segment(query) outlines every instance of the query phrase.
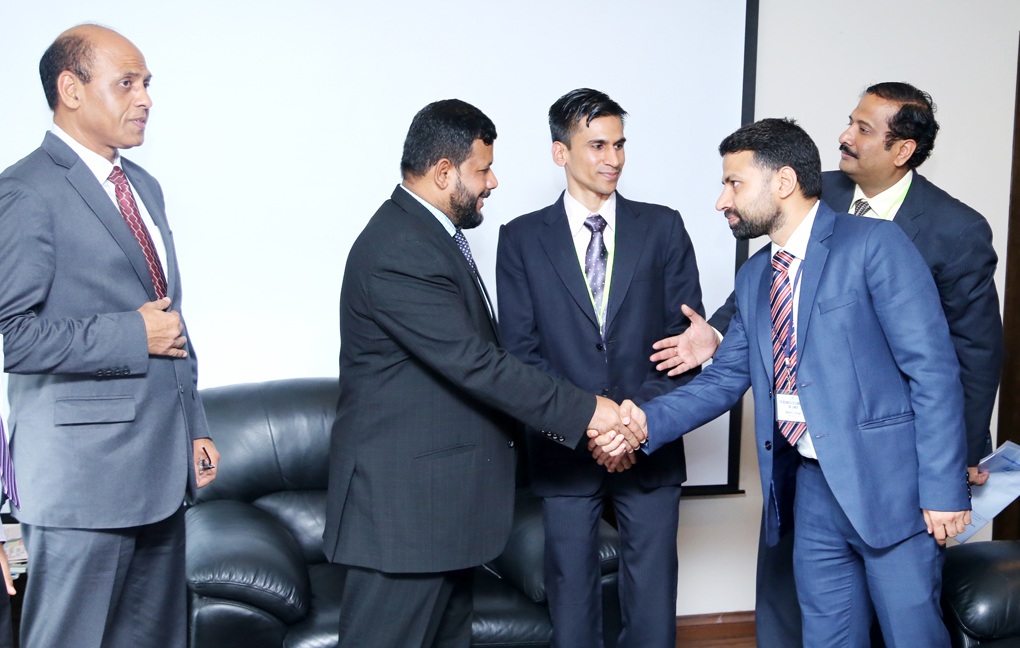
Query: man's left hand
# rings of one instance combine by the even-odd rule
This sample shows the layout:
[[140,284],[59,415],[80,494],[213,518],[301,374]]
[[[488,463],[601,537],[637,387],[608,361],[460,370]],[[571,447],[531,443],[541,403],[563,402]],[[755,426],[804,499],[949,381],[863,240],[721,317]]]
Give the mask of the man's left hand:
[[923,514],[929,535],[933,535],[939,545],[945,545],[947,537],[954,537],[965,530],[966,525],[971,523],[971,516],[970,511],[945,512],[922,509]]
[[197,487],[201,488],[212,482],[216,477],[220,456],[212,440],[208,438],[202,438],[193,441],[193,454],[194,466],[197,482]]

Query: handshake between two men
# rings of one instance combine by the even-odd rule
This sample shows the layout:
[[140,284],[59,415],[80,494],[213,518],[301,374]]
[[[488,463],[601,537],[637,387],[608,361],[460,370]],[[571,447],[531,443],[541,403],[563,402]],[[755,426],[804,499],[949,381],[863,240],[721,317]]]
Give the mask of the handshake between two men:
[[[605,466],[609,472],[622,471],[632,467],[636,461],[634,453],[648,437],[646,416],[643,411],[629,399],[618,406],[611,400],[598,396],[598,404],[589,426],[588,435],[589,439],[588,448],[599,465]],[[657,342],[652,346],[659,351],[651,356],[650,360],[657,363],[656,370],[667,371],[669,376],[674,376],[699,366],[713,356],[719,345],[720,337],[713,327],[695,311],[685,304],[681,308],[691,323],[683,334],[666,338]]]
[[648,436],[646,417],[641,409],[629,399],[618,405],[612,400],[597,395],[597,406],[588,427],[588,448],[599,465],[605,466],[609,472],[626,470],[635,464],[634,451],[639,449]]

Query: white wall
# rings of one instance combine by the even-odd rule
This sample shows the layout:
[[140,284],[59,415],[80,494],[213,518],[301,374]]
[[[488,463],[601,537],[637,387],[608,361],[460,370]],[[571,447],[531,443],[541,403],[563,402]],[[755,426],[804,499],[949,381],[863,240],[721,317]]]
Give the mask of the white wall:
[[[965,3],[948,0],[859,0],[839,3],[814,0],[761,0],[755,117],[795,117],[818,143],[825,170],[838,167],[837,141],[862,91],[873,82],[906,80],[931,93],[938,107],[937,116],[942,127],[932,157],[919,169],[922,174],[981,213],[990,221],[1000,262],[996,279],[1001,298],[1004,279],[1010,172],[1020,24],[1020,4],[1014,0],[981,0]],[[741,484],[747,496],[681,502],[680,559],[678,615],[747,610],[754,608],[754,570],[761,498],[754,451],[753,410],[748,406],[744,413]],[[991,539],[987,528],[975,540]]]

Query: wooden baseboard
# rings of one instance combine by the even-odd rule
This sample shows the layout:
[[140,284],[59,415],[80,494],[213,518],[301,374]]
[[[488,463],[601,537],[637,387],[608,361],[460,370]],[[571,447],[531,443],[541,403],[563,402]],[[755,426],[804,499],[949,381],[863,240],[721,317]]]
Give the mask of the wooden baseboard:
[[751,638],[755,637],[755,615],[753,611],[737,612],[681,616],[677,616],[677,632],[678,644],[680,639],[702,639]]

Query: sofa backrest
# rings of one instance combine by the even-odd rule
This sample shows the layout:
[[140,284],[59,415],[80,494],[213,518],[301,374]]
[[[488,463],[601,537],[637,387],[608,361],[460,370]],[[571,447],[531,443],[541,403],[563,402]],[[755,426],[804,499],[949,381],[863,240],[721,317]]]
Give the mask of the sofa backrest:
[[202,390],[202,397],[209,423],[210,434],[220,453],[216,481],[198,492],[197,503],[219,500],[236,500],[250,503],[274,516],[298,541],[307,563],[325,562],[321,544],[324,525],[330,438],[339,389],[337,378],[307,378],[234,385]]

